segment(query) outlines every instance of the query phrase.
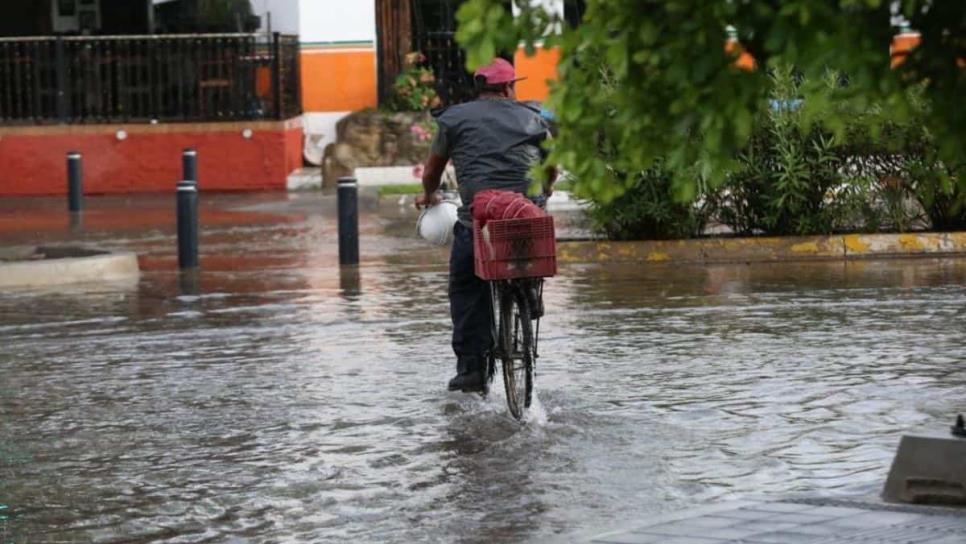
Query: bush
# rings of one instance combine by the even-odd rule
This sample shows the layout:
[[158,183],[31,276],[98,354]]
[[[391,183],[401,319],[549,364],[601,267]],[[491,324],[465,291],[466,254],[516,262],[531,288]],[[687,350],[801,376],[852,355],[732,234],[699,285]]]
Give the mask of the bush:
[[688,238],[700,235],[704,228],[707,215],[703,205],[695,203],[682,203],[675,200],[672,194],[671,174],[660,165],[638,174],[636,180],[622,195],[607,202],[593,202],[590,209],[590,217],[596,230],[604,232],[609,238],[619,240]]
[[[872,217],[867,220],[865,230],[885,230],[902,232],[915,228],[931,228],[937,230],[966,229],[966,210],[963,205],[966,195],[961,184],[957,183],[962,174],[962,169],[950,168],[940,159],[937,142],[925,127],[925,119],[929,112],[929,106],[922,97],[921,89],[912,89],[907,100],[912,106],[912,115],[908,121],[900,123],[879,118],[879,131],[863,131],[858,123],[848,128],[846,140],[838,152],[848,159],[848,170],[856,178],[874,181],[880,209],[877,224]],[[881,117],[885,115],[881,108],[870,108],[864,117]]]
[[957,175],[943,164],[937,163],[932,156],[928,160],[911,160],[905,165],[913,180],[910,189],[928,216],[934,230],[945,231],[966,230],[966,193],[961,182],[956,181],[965,175],[961,166]]
[[389,107],[395,111],[421,111],[440,106],[441,101],[434,88],[435,77],[431,69],[424,66],[426,59],[422,53],[413,52],[406,55],[404,71],[397,76],[393,86],[393,92]]
[[[955,230],[966,229],[966,193],[961,182],[966,166],[949,167],[939,159],[938,145],[925,127],[928,108],[919,89],[910,90],[909,103],[913,105],[913,115],[900,122],[892,119],[889,109],[866,104],[852,97],[842,75],[830,72],[823,81],[809,82],[796,75],[790,68],[778,68],[771,73],[770,106],[754,121],[751,139],[738,154],[721,187],[710,189],[698,181],[698,204],[682,204],[672,197],[671,173],[662,166],[640,173],[626,190],[616,197],[598,192],[590,214],[598,230],[615,239],[676,238],[699,236],[707,223],[720,223],[741,235],[804,235],[843,232],[902,232],[918,229]],[[598,142],[599,152],[609,165],[619,164],[608,144],[608,129],[603,127]],[[630,178],[612,170],[610,176],[622,181]],[[703,179],[695,172],[685,173],[695,179]]]
[[801,235],[860,231],[869,232],[892,231],[902,232],[919,228],[963,228],[963,194],[952,173],[938,158],[938,149],[924,125],[926,106],[915,90],[910,92],[910,102],[916,106],[915,116],[901,123],[892,120],[887,109],[856,102],[850,97],[840,75],[831,72],[824,81],[813,84],[796,77],[790,68],[774,70],[771,107],[756,123],[750,143],[737,156],[737,167],[727,175],[724,186],[708,196],[713,208],[713,219],[725,224],[740,234]]

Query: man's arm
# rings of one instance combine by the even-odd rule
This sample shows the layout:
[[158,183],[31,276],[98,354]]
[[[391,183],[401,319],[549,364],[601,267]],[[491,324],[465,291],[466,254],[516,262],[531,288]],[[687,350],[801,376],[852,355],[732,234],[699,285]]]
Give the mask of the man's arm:
[[426,205],[434,205],[439,203],[439,197],[437,192],[440,187],[442,174],[443,174],[448,160],[441,156],[431,152],[424,168],[422,182],[424,193],[416,198],[416,205],[418,208]]
[[432,143],[429,156],[425,165],[422,180],[424,194],[417,197],[415,202],[417,209],[427,205],[431,206],[439,203],[440,199],[437,192],[441,184],[441,179],[450,156],[448,139],[442,125],[437,131]]

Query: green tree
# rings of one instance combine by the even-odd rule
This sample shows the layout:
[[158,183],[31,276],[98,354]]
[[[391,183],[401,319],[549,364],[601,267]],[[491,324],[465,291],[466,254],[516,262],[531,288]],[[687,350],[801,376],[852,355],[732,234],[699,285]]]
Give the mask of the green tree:
[[[486,62],[501,50],[514,50],[521,41],[532,50],[537,39],[561,48],[560,81],[549,100],[561,123],[550,159],[574,174],[581,192],[607,201],[637,179],[621,173],[647,171],[659,161],[674,175],[673,190],[680,199],[693,199],[701,183],[721,184],[751,135],[754,121],[767,105],[769,69],[781,65],[795,66],[807,82],[820,85],[829,68],[847,74],[848,83],[826,97],[882,108],[896,122],[906,122],[914,115],[906,90],[920,84],[931,107],[925,120],[945,161],[952,165],[962,164],[966,140],[966,110],[961,104],[966,92],[966,2],[951,0],[588,0],[583,22],[577,28],[563,27],[558,34],[546,30],[564,24],[527,0],[515,0],[520,14],[514,18],[501,0],[467,0],[458,11],[458,41],[467,49],[469,69]],[[923,35],[920,44],[897,69],[891,69],[888,53],[899,14]],[[730,25],[740,45],[754,56],[759,69],[748,71],[734,67],[738,49],[725,50]],[[810,100],[801,111],[807,123],[828,107]],[[844,123],[827,117],[822,124],[839,137],[846,129]],[[611,74],[618,83],[610,93],[601,73]],[[600,151],[601,134],[606,134],[606,154]]]

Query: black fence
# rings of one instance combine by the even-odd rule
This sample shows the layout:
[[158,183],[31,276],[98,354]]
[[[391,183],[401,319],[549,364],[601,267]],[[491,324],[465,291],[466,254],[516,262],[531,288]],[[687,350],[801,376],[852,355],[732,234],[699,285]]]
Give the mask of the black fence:
[[456,104],[475,98],[476,94],[472,75],[465,70],[465,53],[455,40],[455,31],[426,31],[413,33],[413,50],[421,52],[427,57],[427,63],[433,70],[437,80],[436,89],[444,105]]
[[148,122],[195,122],[264,119],[284,119],[301,114],[299,59],[299,42],[297,36],[253,34],[199,34],[140,36],[0,38],[0,124]]

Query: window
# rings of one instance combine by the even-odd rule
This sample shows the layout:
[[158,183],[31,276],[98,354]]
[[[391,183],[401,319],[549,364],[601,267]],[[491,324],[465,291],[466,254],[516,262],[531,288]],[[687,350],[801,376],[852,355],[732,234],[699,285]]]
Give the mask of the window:
[[76,9],[75,0],[58,0],[57,7],[58,5],[58,15],[61,17],[71,17],[76,16]]

